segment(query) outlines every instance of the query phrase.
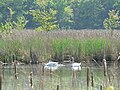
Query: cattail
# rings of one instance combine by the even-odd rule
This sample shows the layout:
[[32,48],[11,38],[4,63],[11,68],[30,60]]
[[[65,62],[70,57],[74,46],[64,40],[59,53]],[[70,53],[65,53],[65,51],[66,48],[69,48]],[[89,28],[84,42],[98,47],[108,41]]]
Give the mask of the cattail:
[[101,84],[100,86],[100,90],[104,90],[101,88],[103,88]]
[[42,74],[44,77],[44,65],[42,65]]
[[73,80],[75,77],[75,73],[73,69],[72,76]]
[[111,83],[111,76],[112,75],[108,74],[108,78],[110,85]]
[[103,63],[104,69],[104,77],[108,76],[107,75],[107,66],[106,59],[103,59]]
[[50,77],[52,77],[52,68],[50,68]]
[[15,79],[17,79],[17,66],[16,68],[17,61],[15,59],[14,63],[14,67]]
[[44,66],[42,62],[40,65],[40,74],[41,72],[40,77],[40,90],[43,90],[44,88]]
[[107,66],[106,59],[103,59],[104,72],[104,75],[105,83],[107,86]]
[[73,69],[72,76],[72,84],[73,90],[75,90],[75,83],[76,77],[76,73]]
[[87,90],[89,89],[89,85],[90,79],[89,74],[90,70],[91,69],[87,68]]
[[92,89],[94,86],[94,80],[93,73],[91,73],[91,85]]
[[18,81],[17,87],[18,85],[18,90],[22,90],[20,88],[20,82]]
[[30,79],[30,87],[33,87],[33,83],[32,76],[33,73],[31,72],[29,77]]
[[57,90],[59,90],[59,85],[57,85]]
[[3,80],[5,75],[4,74],[4,65],[2,65],[2,70],[3,78]]
[[2,77],[0,75],[0,90],[2,90]]

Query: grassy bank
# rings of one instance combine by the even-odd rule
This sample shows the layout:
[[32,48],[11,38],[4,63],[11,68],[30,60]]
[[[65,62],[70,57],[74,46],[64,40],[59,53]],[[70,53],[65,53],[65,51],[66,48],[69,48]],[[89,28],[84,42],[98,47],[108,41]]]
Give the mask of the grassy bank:
[[92,57],[100,61],[103,56],[104,53],[108,61],[109,60],[115,60],[120,50],[120,45],[119,47],[120,41],[120,32],[118,31],[114,31],[114,33],[113,37],[110,37],[110,33],[109,31],[101,30],[79,30],[81,31],[69,30],[56,31],[46,32],[37,32],[29,30],[25,30],[27,31],[20,31],[22,32],[15,31],[10,35],[5,35],[1,34],[2,36],[0,39],[0,60],[3,61],[7,62],[11,62],[14,60],[22,61],[28,63],[30,60],[35,61],[46,61],[52,58],[54,58],[58,60],[63,61],[65,54],[68,54],[74,56],[78,62],[86,59],[90,60]]

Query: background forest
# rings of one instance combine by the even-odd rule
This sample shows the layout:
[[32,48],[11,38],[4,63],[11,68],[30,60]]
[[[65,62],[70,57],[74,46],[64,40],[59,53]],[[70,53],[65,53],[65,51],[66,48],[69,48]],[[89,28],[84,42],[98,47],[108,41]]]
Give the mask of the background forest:
[[[5,27],[6,25],[7,30],[10,29],[20,29],[22,30],[24,28],[28,29],[45,30],[65,29],[77,29],[75,30],[84,29],[104,29],[103,22],[106,19],[104,18],[108,18],[108,14],[109,10],[115,10],[119,11],[120,9],[120,0],[40,0],[0,0],[0,15],[1,31],[3,28],[4,25]],[[4,26],[4,30],[5,30],[5,28]],[[120,27],[116,28],[119,29],[119,28]]]

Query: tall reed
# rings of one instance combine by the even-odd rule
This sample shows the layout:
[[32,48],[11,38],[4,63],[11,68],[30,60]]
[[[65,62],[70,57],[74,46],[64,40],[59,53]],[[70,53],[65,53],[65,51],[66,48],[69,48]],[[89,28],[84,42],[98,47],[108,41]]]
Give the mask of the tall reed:
[[86,83],[87,87],[87,90],[89,90],[90,86],[89,88],[90,80],[90,70],[87,66],[87,85]]
[[0,90],[2,90],[2,77],[0,75]]
[[[4,54],[8,60],[6,61],[12,62],[12,54],[13,56],[14,54],[18,61],[22,61],[23,62],[28,63],[30,59],[30,53],[29,51],[31,47],[32,49],[32,54],[34,59],[40,61],[45,61],[51,58],[56,58],[62,61],[63,59],[64,54],[67,53],[74,55],[78,60],[78,61],[85,56],[97,55],[102,56],[102,54],[104,50],[109,54],[109,50],[111,47],[113,48],[116,47],[119,49],[119,32],[116,31],[113,35],[116,40],[111,42],[109,39],[109,31],[103,31],[95,30],[97,31],[89,30],[83,30],[79,31],[71,30],[64,31],[66,30],[60,31],[42,32],[29,31],[27,29],[26,31],[18,32],[16,31],[8,37],[7,35],[5,38],[0,39],[0,43],[2,43],[0,46],[0,51],[1,49],[6,53]],[[114,36],[114,35],[118,35],[118,37]],[[113,44],[115,45],[111,45],[112,44]],[[10,37],[10,39],[8,38]],[[115,46],[113,47],[111,46]]]

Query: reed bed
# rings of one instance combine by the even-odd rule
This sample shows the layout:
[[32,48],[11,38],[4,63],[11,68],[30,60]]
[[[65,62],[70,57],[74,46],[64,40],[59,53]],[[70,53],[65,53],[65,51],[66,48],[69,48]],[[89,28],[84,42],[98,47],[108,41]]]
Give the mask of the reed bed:
[[[120,41],[120,34],[118,30],[114,31],[114,34],[111,40],[110,32],[105,30],[82,30],[78,31],[74,30],[62,30],[47,32],[36,32],[32,30],[25,30],[20,32],[16,31],[9,35],[6,35],[2,34],[2,38],[0,40],[0,60],[7,62],[13,62],[13,59],[16,59],[17,61],[21,61],[29,64],[30,60],[34,63],[38,61],[41,62],[46,61],[52,58],[56,59],[60,62],[62,62],[64,58],[64,55],[67,54],[73,55],[76,59],[76,60],[80,62],[82,60],[87,58],[85,57],[99,57],[98,60],[102,58],[104,53],[105,52],[108,59],[106,60],[114,60],[120,50],[120,45],[119,47]],[[34,62],[32,61],[37,60]]]

